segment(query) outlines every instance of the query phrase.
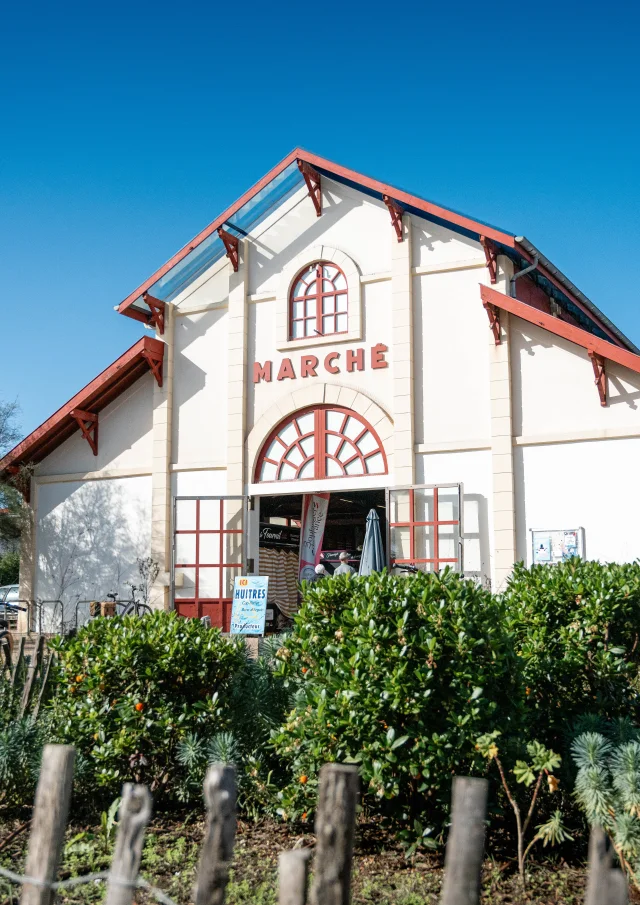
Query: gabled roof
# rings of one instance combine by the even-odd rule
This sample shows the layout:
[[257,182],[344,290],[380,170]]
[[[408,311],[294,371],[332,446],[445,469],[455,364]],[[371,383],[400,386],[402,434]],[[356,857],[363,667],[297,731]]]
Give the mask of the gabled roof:
[[298,165],[301,161],[313,167],[322,175],[379,199],[386,195],[410,213],[439,224],[476,240],[482,236],[493,244],[497,252],[511,258],[519,271],[538,258],[538,267],[528,276],[558,302],[586,331],[637,353],[635,345],[527,239],[439,205],[413,194],[340,165],[297,147],[252,187],[123,300],[118,307],[119,312],[140,321],[149,322],[149,312],[142,297],[145,292],[162,301],[171,301],[189,283],[200,275],[225,254],[225,247],[217,232],[222,227],[233,235],[244,236],[288,197],[301,188],[305,181]]
[[0,474],[25,464],[35,464],[41,461],[80,428],[77,419],[71,413],[75,411],[97,414],[150,369],[159,369],[160,375],[165,343],[146,335],[139,340],[48,419],[23,440],[0,460]]

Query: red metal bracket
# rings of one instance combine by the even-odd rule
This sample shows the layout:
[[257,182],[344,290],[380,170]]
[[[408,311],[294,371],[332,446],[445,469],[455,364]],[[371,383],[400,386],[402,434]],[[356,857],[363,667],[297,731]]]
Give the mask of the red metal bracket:
[[322,213],[321,175],[318,171],[305,161],[298,160],[298,167],[304,178],[310,196],[314,205],[318,218]]
[[495,344],[498,345],[502,342],[501,336],[500,315],[500,309],[490,303],[483,301],[483,305],[488,315],[490,327],[494,336]]
[[142,297],[143,300],[151,310],[147,321],[148,325],[152,325],[158,329],[161,335],[164,335],[165,317],[165,302],[154,297],[145,292]]
[[163,355],[146,349],[142,349],[141,355],[146,359],[159,387],[163,387]]
[[606,407],[607,403],[606,393],[607,391],[607,385],[605,363],[605,359],[597,353],[589,351],[589,356],[591,360],[595,377],[595,383],[598,390],[601,405]]
[[404,211],[402,207],[389,196],[383,193],[382,199],[388,209],[391,216],[392,225],[395,230],[397,236],[398,242],[403,242],[403,233],[402,218]]
[[95,457],[98,453],[98,416],[97,414],[78,409],[75,409],[70,412],[71,417],[75,419],[79,426],[83,436],[89,444]]
[[225,247],[227,256],[231,262],[234,272],[238,272],[239,260],[239,242],[238,237],[228,232],[221,227],[217,231],[217,232]]
[[491,283],[495,284],[497,280],[497,252],[493,243],[484,236],[480,236],[480,242],[482,245],[484,250],[486,261],[486,265],[488,269]]

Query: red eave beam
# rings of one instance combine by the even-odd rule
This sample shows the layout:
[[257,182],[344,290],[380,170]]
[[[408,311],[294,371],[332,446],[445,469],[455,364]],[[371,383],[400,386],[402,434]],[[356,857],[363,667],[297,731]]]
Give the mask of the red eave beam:
[[320,217],[322,213],[322,201],[321,176],[316,169],[303,160],[298,160],[298,167],[304,179],[310,196],[315,208],[317,217]]
[[225,247],[226,255],[229,259],[232,265],[234,272],[238,272],[239,262],[239,242],[238,237],[232,234],[220,227],[217,232]]
[[94,456],[98,456],[98,429],[99,421],[98,414],[89,412],[79,409],[74,409],[69,414],[77,423],[84,437],[90,445]]
[[382,199],[390,214],[392,225],[396,233],[397,240],[400,244],[403,240],[403,226],[402,219],[404,211],[402,207],[393,199],[388,194],[383,194]]
[[482,234],[480,237],[480,242],[483,248],[485,254],[486,264],[490,277],[491,284],[495,284],[497,281],[497,253],[495,245]]
[[628,351],[613,343],[595,336],[580,328],[552,316],[486,286],[481,285],[480,289],[482,301],[485,309],[493,308],[506,311],[530,323],[543,328],[554,334],[587,350],[592,361],[601,404],[606,405],[605,362],[612,361],[640,375],[640,356]]

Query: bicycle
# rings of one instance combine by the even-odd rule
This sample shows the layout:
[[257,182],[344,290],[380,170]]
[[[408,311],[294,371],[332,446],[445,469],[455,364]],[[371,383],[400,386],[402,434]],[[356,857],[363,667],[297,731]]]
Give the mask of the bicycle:
[[[135,592],[140,589],[138,586],[130,585],[131,589],[131,596],[129,600],[119,600],[116,592],[107,593],[106,596],[115,605],[116,613],[121,616],[134,615],[140,617],[152,614],[152,608],[147,604],[136,598]],[[99,615],[98,611],[90,613],[92,617]],[[118,610],[119,606],[122,609]]]

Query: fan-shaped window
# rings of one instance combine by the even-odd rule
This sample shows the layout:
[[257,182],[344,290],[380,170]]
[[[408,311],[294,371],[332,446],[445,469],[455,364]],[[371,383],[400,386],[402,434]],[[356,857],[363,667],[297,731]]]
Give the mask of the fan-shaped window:
[[289,309],[290,339],[299,339],[307,337],[322,336],[348,332],[347,280],[340,269],[329,262],[321,261],[308,266],[295,278],[291,292]]
[[348,409],[334,406],[324,406],[300,411],[281,422],[265,443],[260,454],[256,470],[256,482],[267,482],[387,474],[386,456],[381,442],[374,429],[360,416]]

